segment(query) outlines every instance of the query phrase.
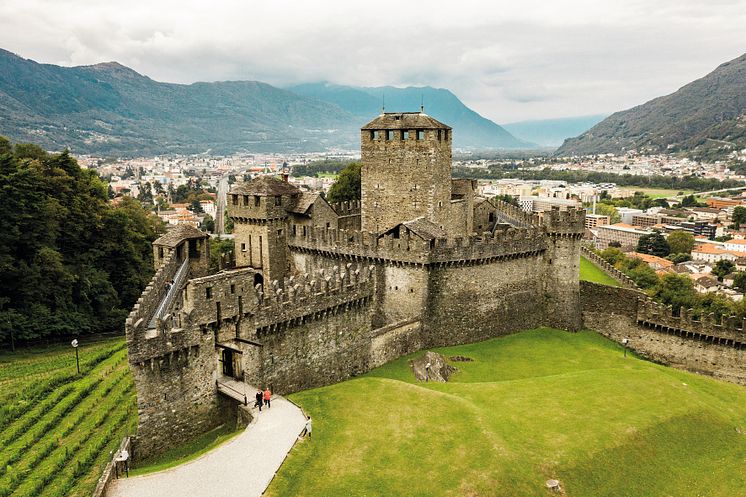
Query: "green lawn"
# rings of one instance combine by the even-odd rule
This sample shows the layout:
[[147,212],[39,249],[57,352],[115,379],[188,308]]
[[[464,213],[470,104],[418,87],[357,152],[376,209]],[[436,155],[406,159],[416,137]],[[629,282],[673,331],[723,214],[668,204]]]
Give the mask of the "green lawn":
[[136,467],[130,471],[130,476],[140,475],[164,470],[190,461],[213,449],[244,431],[245,427],[236,428],[235,423],[230,423],[218,427],[208,432],[166,451],[151,459],[147,459],[137,462]]
[[618,282],[608,275],[592,262],[582,255],[580,258],[580,279],[583,281],[587,281],[616,287],[620,285]]
[[680,190],[674,189],[652,188],[648,188],[629,186],[631,187],[622,187],[619,189],[626,191],[635,192],[639,191],[644,193],[652,198],[664,198],[672,196],[677,196],[680,192],[686,195],[689,195],[695,192],[692,190]]
[[314,437],[296,445],[267,492],[272,496],[545,496],[551,495],[543,485],[548,478],[560,478],[567,496],[724,497],[743,495],[746,487],[746,389],[643,361],[631,356],[624,358],[621,347],[592,332],[571,333],[541,328],[476,344],[438,349],[446,355],[466,355],[475,361],[455,364],[460,370],[448,384],[414,382],[404,357],[354,380],[290,395],[314,418]]
[[84,338],[80,347],[81,375],[77,375],[73,349],[67,345],[21,352],[0,354],[0,496],[90,496],[100,475],[125,434],[133,434],[138,423],[133,381],[128,367],[125,341],[121,338],[88,344]]

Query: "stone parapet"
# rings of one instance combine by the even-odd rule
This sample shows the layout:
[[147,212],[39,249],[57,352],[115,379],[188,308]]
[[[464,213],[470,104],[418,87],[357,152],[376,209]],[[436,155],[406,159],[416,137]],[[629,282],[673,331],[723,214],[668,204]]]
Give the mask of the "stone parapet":
[[559,236],[582,237],[585,230],[585,210],[568,207],[567,210],[562,211],[557,207],[553,207],[552,210],[543,212],[538,214],[539,222],[550,236]]
[[336,212],[338,216],[360,215],[361,211],[361,202],[357,200],[353,200],[351,201],[346,201],[334,203],[330,204],[331,208]]
[[637,317],[637,322],[646,326],[677,334],[684,337],[707,340],[716,343],[740,348],[746,345],[746,319],[741,319],[734,316],[722,316],[718,317],[712,313],[698,316],[693,309],[680,309],[678,316],[674,313],[672,307],[661,304],[648,299],[642,299],[638,300]]
[[172,253],[165,259],[163,263],[158,269],[134,306],[125,322],[125,327],[128,343],[135,339],[137,334],[141,334],[146,330],[148,322],[155,312],[158,306],[163,299],[166,293],[166,282],[173,279],[182,261],[177,257],[176,253]]
[[374,294],[374,266],[355,266],[348,264],[341,267],[335,267],[330,271],[321,270],[315,275],[303,274],[287,278],[283,282],[273,281],[265,293],[261,285],[257,285],[258,307],[251,318],[256,329],[270,328],[276,325],[289,322],[356,302],[369,299]]
[[493,233],[486,232],[481,235],[425,240],[406,234],[397,238],[392,234],[381,235],[356,231],[335,230],[311,227],[293,227],[288,238],[288,244],[292,249],[317,252],[342,258],[349,257],[423,265],[456,262],[466,262],[496,259],[540,252],[546,248],[543,232],[538,228],[511,228]]
[[594,263],[605,273],[616,281],[625,288],[629,288],[639,290],[639,288],[634,281],[625,274],[616,268],[590,249],[582,245],[581,250],[582,255]]

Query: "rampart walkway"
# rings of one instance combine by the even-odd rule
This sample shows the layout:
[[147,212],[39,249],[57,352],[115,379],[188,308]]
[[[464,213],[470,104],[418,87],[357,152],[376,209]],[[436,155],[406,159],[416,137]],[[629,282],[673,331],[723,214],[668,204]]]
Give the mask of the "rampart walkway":
[[[112,497],[260,497],[268,485],[305,426],[305,419],[299,408],[282,397],[277,396],[272,399],[271,409],[263,409],[261,413],[255,412],[255,419],[245,431],[232,440],[193,461],[165,471],[152,474],[113,481],[106,495]],[[253,394],[254,390],[247,386],[247,391]]]

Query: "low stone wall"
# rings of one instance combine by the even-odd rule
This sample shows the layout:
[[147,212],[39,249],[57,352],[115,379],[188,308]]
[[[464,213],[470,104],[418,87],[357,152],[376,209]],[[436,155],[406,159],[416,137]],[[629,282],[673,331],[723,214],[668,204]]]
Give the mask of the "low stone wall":
[[371,331],[370,360],[369,368],[375,368],[400,357],[417,351],[422,349],[422,339],[421,335],[422,327],[422,323],[418,320],[408,320]]
[[[120,444],[119,449],[113,454],[112,458],[106,466],[101,476],[93,493],[93,497],[105,497],[109,485],[116,475],[116,466],[117,462],[115,460],[123,450],[127,450],[131,457],[132,454],[131,438],[129,437],[125,437]],[[127,462],[130,463],[131,459]]]
[[625,339],[629,340],[628,347],[641,356],[657,362],[681,369],[708,375],[738,384],[746,385],[746,348],[707,338],[709,333],[695,334],[689,333],[677,334],[673,328],[658,326],[650,326],[650,321],[643,321],[645,310],[640,307],[647,305],[646,296],[641,292],[630,289],[611,287],[588,282],[581,282],[581,301],[584,326],[620,343]]
[[592,262],[607,275],[616,281],[625,288],[639,289],[635,282],[625,274],[606,261],[591,250],[584,246],[581,246],[581,255],[585,257]]

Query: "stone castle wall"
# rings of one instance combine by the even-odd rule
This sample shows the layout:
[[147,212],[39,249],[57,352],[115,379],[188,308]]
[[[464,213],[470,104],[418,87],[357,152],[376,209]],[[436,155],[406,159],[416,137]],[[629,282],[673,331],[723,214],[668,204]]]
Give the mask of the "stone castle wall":
[[696,320],[688,316],[672,316],[667,307],[648,301],[644,293],[631,289],[611,287],[588,282],[581,282],[582,317],[584,325],[620,343],[625,338],[629,340],[628,347],[644,357],[657,362],[690,371],[705,374],[746,386],[746,337],[742,323],[727,318],[722,323],[709,316],[702,320]]
[[452,345],[478,341],[542,325],[545,321],[545,271],[542,255],[543,251],[537,250],[512,256],[487,264],[472,265],[464,264],[440,265],[429,271],[429,292],[426,310],[423,314],[424,323],[423,340],[426,347]]

